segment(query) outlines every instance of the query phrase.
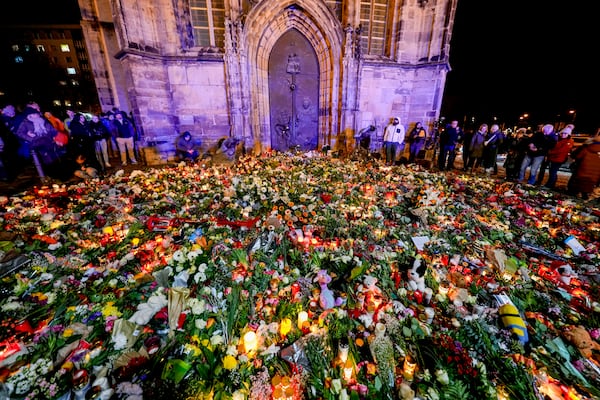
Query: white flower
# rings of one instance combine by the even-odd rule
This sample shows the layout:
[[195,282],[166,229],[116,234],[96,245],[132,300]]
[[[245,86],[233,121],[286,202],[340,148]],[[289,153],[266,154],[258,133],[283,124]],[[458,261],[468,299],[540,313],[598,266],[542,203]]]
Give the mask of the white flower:
[[183,251],[182,250],[178,250],[174,252],[172,256],[173,260],[178,263],[182,263],[185,262],[186,258],[186,257]]
[[206,281],[207,277],[204,271],[198,271],[194,276],[194,282],[198,284],[198,283]]
[[192,251],[190,251],[187,255],[187,259],[191,262],[192,262],[203,252],[194,250]]
[[17,301],[11,301],[2,305],[1,310],[5,312],[8,311],[12,311],[20,309],[23,306],[22,303],[21,303]]
[[238,353],[237,346],[233,345],[229,345],[226,350],[226,354],[229,355],[236,357]]
[[195,326],[196,328],[201,330],[205,329],[206,325],[207,325],[207,321],[203,319],[196,319],[195,322]]
[[224,339],[222,335],[218,335],[216,334],[211,337],[210,341],[213,346],[216,346],[224,343]]
[[117,350],[122,350],[126,348],[127,344],[127,337],[122,333],[120,333],[112,336],[112,341],[114,344],[114,349]]
[[449,383],[449,377],[447,371],[442,369],[435,370],[436,380],[443,385],[448,385]]
[[188,305],[190,308],[193,315],[198,315],[202,313],[206,310],[206,304],[204,300],[200,300],[196,298],[190,298],[188,301]]
[[232,399],[235,400],[244,400],[247,398],[245,394],[240,390],[238,388],[232,395]]

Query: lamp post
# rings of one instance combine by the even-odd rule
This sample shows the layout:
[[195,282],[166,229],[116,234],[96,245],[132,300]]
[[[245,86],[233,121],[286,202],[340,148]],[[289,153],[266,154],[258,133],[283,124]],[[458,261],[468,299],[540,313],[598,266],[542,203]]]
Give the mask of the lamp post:
[[571,121],[574,125],[575,122],[576,116],[576,110],[574,109],[570,109],[568,112],[568,113],[571,117]]

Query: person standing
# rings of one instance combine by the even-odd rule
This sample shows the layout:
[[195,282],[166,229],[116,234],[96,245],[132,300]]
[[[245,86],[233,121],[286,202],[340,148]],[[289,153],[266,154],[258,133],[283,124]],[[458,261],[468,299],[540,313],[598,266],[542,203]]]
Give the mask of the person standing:
[[546,158],[549,164],[549,176],[545,186],[550,189],[554,189],[558,175],[558,171],[562,165],[566,162],[574,145],[574,141],[571,137],[571,128],[566,127],[560,132],[558,140],[555,146],[549,150]]
[[15,118],[16,112],[14,105],[10,104],[5,104],[0,110],[0,117],[1,121],[0,128],[0,139],[3,143],[3,149],[0,153],[0,161],[3,165],[4,172],[2,175],[3,179],[9,181],[14,179],[18,174],[21,166],[19,162],[18,152],[19,150],[19,141],[16,134]]
[[397,153],[400,149],[400,153],[404,149],[405,131],[405,127],[399,122],[401,121],[400,117],[394,117],[391,122],[386,128],[383,139],[383,143],[385,151],[385,161],[386,165],[390,166],[395,164],[396,156]]
[[137,162],[134,151],[134,127],[123,111],[118,111],[115,115],[114,123],[117,130],[117,142],[119,149],[122,166],[127,166],[127,156],[132,164],[137,164]]
[[526,128],[518,128],[514,135],[508,138],[507,143],[507,155],[504,163],[505,173],[505,179],[509,181],[517,181],[520,168],[522,162],[526,152],[526,143],[529,139]]
[[458,120],[452,120],[441,133],[439,140],[440,152],[438,158],[438,169],[441,171],[453,169],[454,165],[456,145],[457,145],[463,136],[462,131],[458,124]]
[[89,129],[94,141],[95,156],[103,172],[108,168],[111,168],[108,152],[108,145],[107,141],[111,139],[111,134],[109,131],[100,119],[99,115],[93,115],[89,124]]
[[503,135],[498,124],[493,124],[490,128],[489,132],[484,143],[483,156],[483,166],[487,174],[497,173],[497,162],[498,148],[503,139]]
[[575,196],[581,194],[584,199],[590,198],[588,197],[600,183],[600,128],[591,141],[579,146],[571,155],[576,163],[576,168],[568,181],[567,188],[568,193]]
[[549,149],[555,145],[554,136],[554,127],[550,124],[546,124],[542,126],[541,131],[534,133],[532,137],[528,140],[526,153],[520,168],[518,180],[520,182],[524,181],[527,169],[530,168],[530,174],[526,183],[530,185],[534,185],[541,165]]
[[112,111],[110,111],[101,116],[101,121],[105,126],[110,133],[110,137],[107,141],[108,147],[108,151],[111,158],[119,156],[118,145],[116,139],[118,135],[118,132],[114,123],[115,115]]
[[48,120],[44,118],[40,112],[32,108],[27,110],[24,120],[20,124],[16,132],[16,134],[23,143],[25,143],[38,173],[40,179],[44,182],[48,179],[43,167],[49,167],[58,160],[58,155],[55,149],[54,137],[56,136],[57,131]]
[[465,166],[464,170],[472,173],[482,164],[482,160],[484,149],[484,144],[488,129],[488,124],[482,123],[479,128],[473,135],[468,146],[468,160]]
[[410,145],[409,158],[409,163],[414,163],[417,158],[419,157],[419,153],[423,150],[427,139],[427,132],[419,120],[409,134]]
[[[547,169],[550,164],[550,160],[549,162],[547,154],[540,167],[540,171],[538,172],[537,179],[535,184],[538,185],[542,185],[545,175]],[[553,132],[553,137],[555,145],[556,144],[560,138],[560,134],[555,132]],[[569,124],[564,128],[566,128],[572,132],[574,128],[574,124]]]

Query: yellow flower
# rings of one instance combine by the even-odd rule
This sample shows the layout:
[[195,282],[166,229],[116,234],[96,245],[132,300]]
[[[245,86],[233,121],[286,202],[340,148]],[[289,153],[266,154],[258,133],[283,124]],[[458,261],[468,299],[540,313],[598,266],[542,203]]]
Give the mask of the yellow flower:
[[118,309],[118,308],[114,306],[114,302],[107,302],[105,306],[103,307],[102,312],[103,317],[114,316],[120,317],[122,314]]
[[226,355],[223,359],[223,367],[228,370],[231,370],[237,367],[237,362],[236,358],[230,355]]
[[63,333],[63,337],[67,338],[72,336],[74,332],[74,330],[70,328],[66,328]]

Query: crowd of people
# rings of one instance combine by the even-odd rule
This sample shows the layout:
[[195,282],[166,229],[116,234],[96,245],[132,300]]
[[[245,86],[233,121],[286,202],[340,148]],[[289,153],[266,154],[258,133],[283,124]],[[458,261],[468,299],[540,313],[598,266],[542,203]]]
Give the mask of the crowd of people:
[[[392,117],[384,132],[380,156],[386,165],[392,165],[401,162],[413,163],[425,158],[425,150],[431,149],[430,161],[436,171],[449,171],[463,168],[462,172],[498,175],[498,155],[507,155],[503,164],[506,180],[533,186],[543,186],[548,189],[556,190],[559,170],[571,159],[570,168],[571,173],[566,188],[567,194],[588,198],[600,184],[600,130],[580,146],[576,146],[572,136],[576,127],[572,124],[567,124],[558,131],[553,124],[541,124],[534,130],[520,128],[513,132],[503,132],[499,124],[480,124],[476,130],[463,130],[459,125],[459,120],[453,120],[429,134],[420,121],[415,123],[407,135],[399,117]],[[455,161],[458,154],[462,156],[462,166],[456,166]],[[408,157],[402,156],[408,148]]]
[[[477,129],[463,130],[458,120],[451,120],[447,125],[441,125],[430,134],[419,120],[409,130],[401,123],[401,117],[392,117],[384,130],[380,153],[382,161],[389,166],[402,162],[414,163],[429,157],[433,170],[448,171],[462,168],[463,172],[493,175],[498,174],[498,154],[505,154],[505,180],[556,189],[559,170],[571,158],[571,175],[566,190],[570,194],[587,198],[600,183],[600,131],[581,146],[576,146],[572,137],[575,127],[569,123],[558,132],[552,124],[539,125],[535,131],[523,128],[507,133],[503,132],[498,124],[480,124]],[[134,123],[127,113],[116,108],[109,112],[92,115],[67,109],[65,120],[48,111],[42,112],[37,102],[29,102],[19,113],[13,104],[5,104],[0,111],[2,123],[0,134],[0,180],[14,180],[25,165],[33,163],[42,182],[50,177],[62,180],[96,178],[112,167],[111,158],[119,160],[122,166],[137,164],[137,131]],[[188,130],[176,137],[175,148],[177,160],[192,162],[214,160],[230,161],[238,158],[243,151],[243,143],[233,138],[224,138],[201,154],[201,140],[195,139]],[[345,141],[344,147],[353,147],[346,152],[369,157],[372,149],[371,135],[375,133],[376,127],[371,125]],[[456,168],[455,161],[458,154],[462,155],[462,165]]]
[[33,164],[42,183],[54,178],[63,181],[74,179],[81,179],[85,180],[95,178],[103,174],[112,167],[111,158],[119,158],[123,166],[128,163],[137,164],[136,151],[134,144],[136,133],[135,125],[127,113],[116,108],[108,112],[99,114],[89,114],[67,109],[64,120],[50,111],[42,111],[38,103],[32,101],[26,104],[20,112],[13,104],[4,104],[0,113],[2,123],[0,127],[0,180],[9,181],[16,179],[26,166]]

